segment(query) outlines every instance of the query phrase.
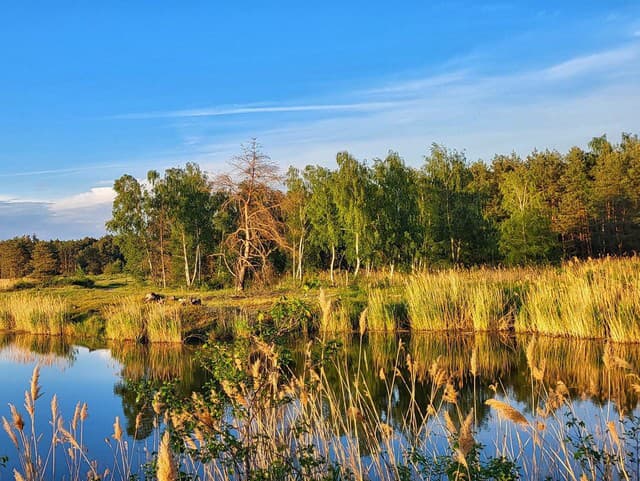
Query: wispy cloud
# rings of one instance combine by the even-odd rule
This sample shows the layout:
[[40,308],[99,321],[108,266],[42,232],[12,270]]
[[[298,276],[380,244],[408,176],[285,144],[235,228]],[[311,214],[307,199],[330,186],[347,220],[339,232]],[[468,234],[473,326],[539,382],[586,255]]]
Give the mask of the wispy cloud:
[[123,163],[117,163],[113,164],[93,165],[88,165],[69,168],[50,169],[7,172],[0,173],[0,178],[23,177],[39,176],[57,174],[70,174],[91,171],[117,168],[121,167],[125,167],[129,164]]
[[337,151],[347,149],[360,157],[369,158],[385,155],[389,148],[399,149],[409,162],[418,163],[433,140],[466,151],[471,159],[488,158],[494,153],[515,151],[525,154],[535,148],[556,148],[563,151],[573,145],[585,145],[591,136],[606,133],[617,136],[622,131],[630,131],[637,127],[637,112],[640,106],[640,44],[633,43],[616,48],[575,57],[550,65],[498,75],[481,75],[469,69],[430,77],[409,79],[372,88],[359,94],[376,98],[395,97],[401,92],[403,100],[387,110],[355,115],[282,123],[276,129],[266,128],[257,134],[274,158],[283,164],[326,163],[331,161]]
[[396,102],[366,102],[360,103],[307,104],[303,105],[267,105],[263,106],[249,105],[225,107],[219,107],[165,111],[122,114],[110,117],[116,119],[139,119],[174,118],[214,117],[253,114],[284,113],[307,112],[320,112],[357,111],[363,112],[383,109],[396,106]]
[[565,79],[596,71],[603,71],[638,59],[639,56],[638,45],[634,44],[628,46],[578,57],[571,59],[548,68],[543,72],[551,79]]

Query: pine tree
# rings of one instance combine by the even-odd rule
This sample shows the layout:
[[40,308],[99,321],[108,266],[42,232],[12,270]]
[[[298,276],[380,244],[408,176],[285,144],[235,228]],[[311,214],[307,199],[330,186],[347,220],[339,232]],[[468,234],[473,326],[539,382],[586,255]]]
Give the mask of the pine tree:
[[58,274],[58,259],[52,244],[49,242],[39,241],[35,246],[32,255],[31,263],[34,277],[45,278]]

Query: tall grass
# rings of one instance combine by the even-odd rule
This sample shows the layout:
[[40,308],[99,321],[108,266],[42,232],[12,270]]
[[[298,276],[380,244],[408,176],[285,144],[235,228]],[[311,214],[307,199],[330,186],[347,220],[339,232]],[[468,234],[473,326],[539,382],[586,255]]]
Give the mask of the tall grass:
[[473,330],[480,331],[509,329],[509,319],[512,314],[512,298],[505,282],[493,273],[494,279],[483,276],[489,271],[449,271],[442,273],[424,273],[410,277],[406,286],[406,297],[411,328],[417,330]]
[[182,317],[181,306],[177,305],[166,306],[161,304],[150,305],[146,311],[146,335],[149,342],[181,343],[182,339]]
[[514,329],[518,332],[536,332],[550,335],[586,338],[607,338],[617,342],[640,342],[640,258],[591,260],[586,262],[569,262],[560,267],[462,270],[415,274],[406,278],[405,299],[407,304],[411,328],[415,330],[473,330],[477,331]]
[[373,288],[369,292],[368,296],[367,315],[367,325],[369,330],[378,331],[394,331],[400,326],[398,325],[402,320],[404,305],[400,300],[400,295],[389,292],[383,289]]
[[105,327],[105,335],[107,339],[116,340],[159,342],[182,342],[182,307],[176,304],[171,305],[157,304],[145,304],[136,297],[127,297],[115,304],[111,305],[104,309],[103,314],[106,322]]
[[36,334],[60,335],[64,333],[65,325],[70,321],[72,309],[68,302],[61,297],[47,294],[21,292],[8,294],[0,297],[0,329],[12,330]]
[[122,340],[140,340],[144,338],[145,334],[145,324],[146,306],[136,297],[125,297],[118,302],[105,308],[103,314],[105,321],[105,335],[107,339]]

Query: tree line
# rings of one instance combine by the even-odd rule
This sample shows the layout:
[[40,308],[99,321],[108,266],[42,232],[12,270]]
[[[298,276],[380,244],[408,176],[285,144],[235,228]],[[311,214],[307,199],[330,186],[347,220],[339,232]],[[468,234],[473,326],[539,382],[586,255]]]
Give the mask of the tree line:
[[41,278],[58,275],[93,274],[113,273],[122,272],[124,265],[124,258],[114,240],[113,236],[108,235],[98,239],[88,237],[80,240],[54,240],[48,241],[40,240],[33,236],[22,236],[0,241],[0,278],[17,278],[31,276]]
[[335,269],[347,270],[357,277],[362,269],[408,270],[441,265],[518,264],[554,262],[565,258],[632,254],[640,248],[640,141],[636,135],[623,134],[619,143],[613,145],[605,136],[593,138],[587,151],[576,147],[563,154],[554,150],[534,151],[524,158],[515,155],[497,155],[489,162],[468,162],[463,153],[434,144],[419,168],[409,167],[395,151],[371,162],[360,161],[347,152],[337,153],[335,169],[311,164],[303,169],[290,168],[284,176],[254,140],[233,160],[229,174],[211,176],[194,164],[166,170],[163,176],[152,170],[144,183],[126,174],[115,182],[116,197],[111,220],[107,223],[127,261],[127,268],[165,284],[180,280],[188,286],[204,281],[221,285],[231,283],[241,290],[249,280],[264,282],[286,271],[301,280],[305,269],[327,269],[333,280]]
[[[128,272],[164,285],[172,284],[246,287],[247,283],[265,283],[287,272],[300,281],[307,270],[327,270],[333,282],[337,269],[358,277],[363,269],[411,270],[444,266],[456,266],[551,263],[564,259],[633,254],[640,249],[640,141],[636,135],[623,134],[619,143],[612,143],[604,136],[593,138],[586,151],[575,146],[564,154],[554,150],[534,151],[524,158],[515,154],[494,156],[489,162],[468,162],[464,153],[433,143],[419,167],[411,167],[393,150],[385,157],[363,162],[347,152],[338,152],[334,169],[312,164],[303,169],[291,168],[283,175],[254,139],[232,160],[229,173],[210,175],[193,162],[161,173],[151,170],[144,181],[125,174],[114,182],[113,214],[106,226]],[[2,276],[21,273],[2,267]]]

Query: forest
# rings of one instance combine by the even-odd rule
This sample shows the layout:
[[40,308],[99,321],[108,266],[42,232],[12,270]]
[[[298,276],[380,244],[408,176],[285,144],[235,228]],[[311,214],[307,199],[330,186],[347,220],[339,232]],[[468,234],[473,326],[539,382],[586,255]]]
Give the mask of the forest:
[[98,240],[66,241],[40,241],[30,236],[0,242],[0,277],[40,276],[75,273],[127,272],[162,286],[172,285],[245,288],[249,284],[265,285],[285,274],[302,281],[307,273],[326,269],[333,283],[338,271],[354,278],[372,270],[401,271],[441,267],[549,264],[568,259],[634,255],[640,248],[640,140],[637,135],[623,134],[618,144],[610,142],[606,136],[592,138],[586,150],[575,147],[564,153],[553,150],[533,151],[524,158],[515,154],[494,156],[490,162],[469,162],[463,153],[434,143],[418,167],[409,166],[396,152],[365,162],[344,151],[337,154],[335,168],[312,165],[282,173],[254,139],[230,162],[229,173],[208,174],[194,162],[159,173],[152,169],[143,181],[127,174],[116,179],[112,217],[105,226],[110,234]]

